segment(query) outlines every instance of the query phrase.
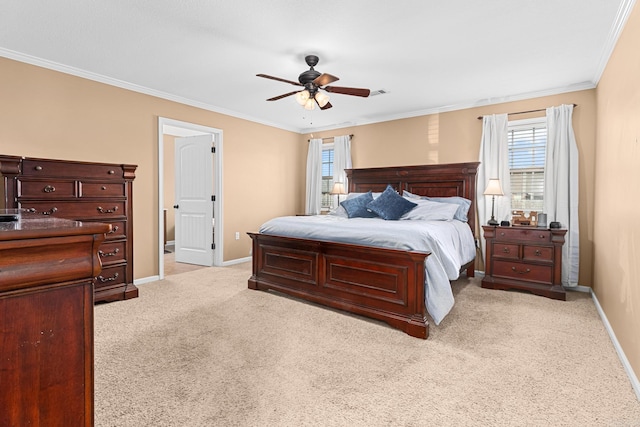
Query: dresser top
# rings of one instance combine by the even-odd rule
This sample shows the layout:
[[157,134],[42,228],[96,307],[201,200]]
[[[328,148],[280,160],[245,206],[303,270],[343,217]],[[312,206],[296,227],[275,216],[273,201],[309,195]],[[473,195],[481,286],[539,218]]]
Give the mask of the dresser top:
[[[46,218],[31,216],[28,214],[20,213],[17,220],[13,221],[4,221],[0,222],[0,241],[28,239],[35,238],[65,236],[73,235],[102,234],[109,232],[112,227],[108,224],[93,222],[84,222],[58,218]],[[8,211],[0,210],[0,215],[12,214],[13,210]]]

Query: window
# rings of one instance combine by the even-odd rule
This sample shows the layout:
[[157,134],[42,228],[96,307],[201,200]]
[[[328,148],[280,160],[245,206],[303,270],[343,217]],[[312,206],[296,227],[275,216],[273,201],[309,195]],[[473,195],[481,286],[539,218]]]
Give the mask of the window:
[[544,117],[532,120],[509,121],[508,130],[508,142],[510,177],[512,199],[510,207],[514,210],[533,211],[542,212],[544,205],[544,175],[547,137],[546,121]]
[[321,210],[329,210],[332,208],[334,198],[330,193],[333,187],[333,173],[334,153],[333,144],[326,144],[323,146],[322,157],[322,195]]

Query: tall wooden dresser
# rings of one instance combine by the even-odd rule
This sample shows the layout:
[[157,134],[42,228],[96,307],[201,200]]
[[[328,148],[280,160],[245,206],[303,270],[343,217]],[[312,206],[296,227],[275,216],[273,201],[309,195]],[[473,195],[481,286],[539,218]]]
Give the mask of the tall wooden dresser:
[[95,283],[95,302],[101,302],[127,299],[138,297],[138,289],[133,283],[133,243],[132,186],[137,166],[125,164],[96,163],[19,157],[15,156],[0,156],[0,169],[4,182],[4,196],[6,208],[20,208],[43,217],[56,217],[91,222],[109,223],[112,228],[105,241],[100,247],[99,253],[103,268]]

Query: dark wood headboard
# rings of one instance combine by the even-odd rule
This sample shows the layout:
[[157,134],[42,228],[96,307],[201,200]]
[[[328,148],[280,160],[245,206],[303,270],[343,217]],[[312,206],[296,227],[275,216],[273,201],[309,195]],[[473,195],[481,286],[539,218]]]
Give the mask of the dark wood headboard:
[[472,201],[468,216],[468,222],[475,236],[476,192],[476,176],[479,162],[470,162],[466,163],[441,164],[414,166],[386,167],[375,168],[347,169],[346,173],[349,184],[349,192],[366,192],[370,190],[374,192],[383,192],[389,183],[401,195],[403,190],[422,196],[441,197],[458,196],[466,198]]

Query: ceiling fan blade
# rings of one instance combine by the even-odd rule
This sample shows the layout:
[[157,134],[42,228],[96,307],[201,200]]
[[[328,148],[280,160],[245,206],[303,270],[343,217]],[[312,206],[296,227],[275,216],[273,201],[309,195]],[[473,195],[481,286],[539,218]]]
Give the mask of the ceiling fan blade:
[[325,73],[324,73],[319,76],[313,80],[313,82],[316,86],[320,86],[321,87],[339,80],[339,78],[329,74]]
[[290,96],[295,94],[299,92],[297,91],[293,91],[295,92],[291,92],[281,95],[271,98],[267,99],[267,101],[274,101]]
[[323,89],[328,92],[356,96],[363,97],[367,97],[371,94],[369,89],[356,88],[342,87],[331,86],[327,86]]
[[271,76],[264,74],[257,74],[256,76],[274,80],[283,82],[291,84],[298,86],[304,86],[298,82],[296,82],[289,80],[277,77]]
[[324,107],[320,107],[321,110],[325,110],[331,108],[332,108],[332,106],[330,102],[327,102]]

